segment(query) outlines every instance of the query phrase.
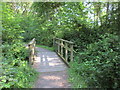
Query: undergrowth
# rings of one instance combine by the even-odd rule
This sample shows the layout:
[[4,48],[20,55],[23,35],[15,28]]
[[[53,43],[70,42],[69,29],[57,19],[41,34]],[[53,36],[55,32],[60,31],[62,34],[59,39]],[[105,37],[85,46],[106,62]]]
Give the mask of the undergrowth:
[[[87,88],[87,86],[85,82],[83,77],[77,73],[76,72],[76,68],[75,67],[79,66],[78,65],[77,62],[70,62],[70,65],[72,68],[69,68],[68,71],[69,76],[68,80],[71,84],[72,82],[72,87],[70,88]],[[73,68],[73,67],[74,67],[75,68]]]
[[101,35],[101,39],[97,42],[92,43],[88,45],[87,44],[87,49],[86,49],[82,52],[78,52],[78,55],[75,56],[74,60],[75,61],[70,63],[71,67],[69,71],[70,78],[69,76],[69,78],[72,83],[73,83],[73,87],[82,88],[86,87],[89,88],[120,88],[120,68],[119,64],[120,56],[120,47],[119,37],[115,35],[111,34],[104,34],[106,35]]
[[0,88],[4,89],[5,88],[32,88],[35,80],[36,80],[37,77],[39,73],[36,72],[28,63],[28,52],[22,44],[23,43],[13,43],[15,44],[11,45],[6,44],[2,45],[3,52],[2,63],[2,69],[3,71],[0,76]]

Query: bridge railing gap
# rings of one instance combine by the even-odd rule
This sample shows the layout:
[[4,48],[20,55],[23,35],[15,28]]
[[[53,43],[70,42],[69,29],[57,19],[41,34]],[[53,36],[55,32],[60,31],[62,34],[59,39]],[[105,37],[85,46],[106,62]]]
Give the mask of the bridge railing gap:
[[34,62],[35,58],[35,48],[36,42],[34,37],[28,44],[29,52],[29,63],[31,66]]
[[58,38],[53,38],[53,45],[55,48],[55,50],[60,57],[62,58],[65,63],[69,66],[69,63],[71,60],[72,62],[74,57],[73,52],[74,52],[73,47],[74,43],[73,42],[62,39]]

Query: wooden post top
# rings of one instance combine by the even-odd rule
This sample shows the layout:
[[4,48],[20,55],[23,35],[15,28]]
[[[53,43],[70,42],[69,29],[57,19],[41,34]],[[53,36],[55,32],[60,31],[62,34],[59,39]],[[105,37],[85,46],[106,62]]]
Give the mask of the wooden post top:
[[28,47],[29,46],[35,43],[35,38],[34,38],[28,43]]

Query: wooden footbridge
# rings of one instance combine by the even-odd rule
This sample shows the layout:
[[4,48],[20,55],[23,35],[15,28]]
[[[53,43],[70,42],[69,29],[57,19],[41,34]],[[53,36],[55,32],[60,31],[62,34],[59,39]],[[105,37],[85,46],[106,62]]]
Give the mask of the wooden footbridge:
[[36,42],[34,37],[34,39],[28,44],[29,50],[29,64],[33,66],[36,70],[36,71],[40,72],[40,74],[37,81],[36,82],[34,86],[34,88],[68,88],[72,86],[68,83],[67,77],[68,79],[67,70],[69,66],[70,68],[69,63],[71,61],[73,61],[73,42],[72,42],[65,40],[57,38],[54,38],[53,41],[53,45],[55,49],[55,53],[54,51],[50,51],[46,49],[37,47],[35,47]]

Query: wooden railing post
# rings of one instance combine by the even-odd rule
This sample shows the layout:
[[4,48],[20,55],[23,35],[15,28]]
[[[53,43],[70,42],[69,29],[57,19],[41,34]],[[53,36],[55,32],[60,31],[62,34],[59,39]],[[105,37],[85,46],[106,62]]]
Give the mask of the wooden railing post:
[[33,64],[33,63],[35,59],[35,45],[36,43],[35,38],[31,41],[30,41],[28,45],[29,49],[29,63],[30,65]]
[[65,51],[65,60],[68,61],[68,49],[67,51],[68,47],[68,45],[69,44],[65,43],[65,48],[66,46]]
[[[68,59],[70,59],[70,61],[73,61],[73,42],[62,39],[56,38],[55,39],[54,43],[55,41],[57,45],[57,50],[56,51],[60,57],[64,60],[67,65],[69,66]],[[68,56],[70,53],[70,57]],[[64,50],[65,48],[65,52]],[[65,57],[64,55],[65,53]],[[63,50],[63,48],[64,48],[64,49]]]
[[58,39],[58,53],[60,53],[60,41]]
[[53,45],[55,48],[55,38],[53,38]]
[[71,51],[70,60],[73,61],[73,44],[70,45],[70,51],[71,49],[70,53]]
[[63,41],[61,41],[61,55],[63,58]]

